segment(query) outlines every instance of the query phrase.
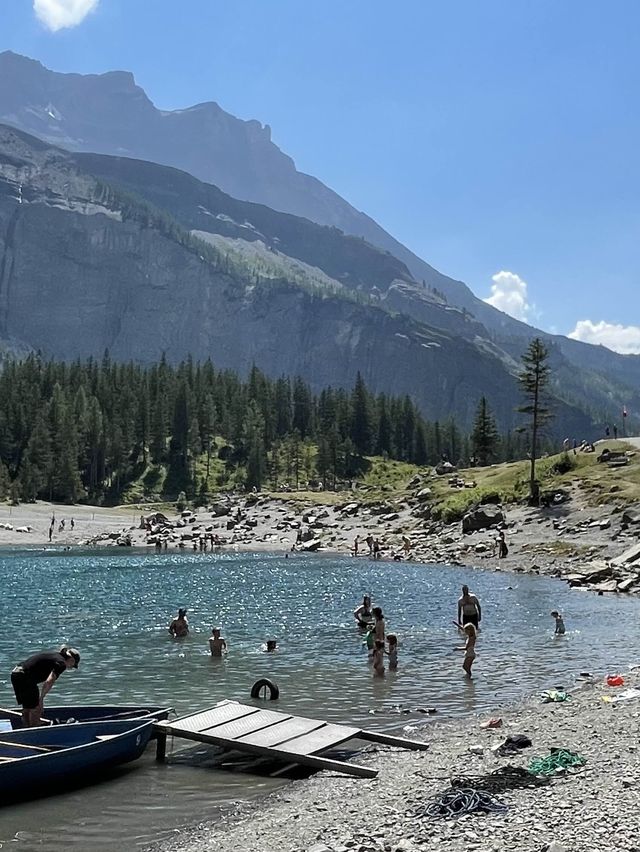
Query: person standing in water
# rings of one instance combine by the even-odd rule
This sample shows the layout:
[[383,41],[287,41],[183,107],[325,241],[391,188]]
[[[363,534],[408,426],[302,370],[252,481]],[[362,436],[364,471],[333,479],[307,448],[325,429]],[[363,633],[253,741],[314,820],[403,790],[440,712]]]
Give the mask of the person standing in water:
[[381,607],[374,607],[372,611],[375,619],[374,628],[374,632],[376,641],[382,641],[384,644],[385,636],[385,622],[383,613]]
[[555,628],[554,635],[564,635],[566,631],[564,622],[563,617],[558,611],[554,610],[550,614],[555,620]]
[[212,630],[212,634],[209,640],[209,644],[210,652],[212,657],[222,657],[223,651],[226,652],[227,646],[225,639],[220,636],[221,631],[219,627],[214,627]]
[[476,657],[475,647],[477,635],[475,626],[471,623],[469,623],[464,626],[463,630],[466,636],[466,643],[464,647],[456,649],[465,652],[463,663],[463,668],[469,680],[472,676],[471,671],[473,663]]
[[185,607],[178,610],[178,616],[174,619],[172,621],[169,626],[169,633],[175,638],[181,638],[186,637],[189,633],[189,625],[186,617],[187,611]]
[[355,609],[353,614],[360,628],[366,628],[374,619],[371,603],[371,597],[367,595],[364,595],[362,604]]
[[22,705],[22,718],[24,727],[35,727],[40,726],[44,699],[62,673],[71,668],[77,669],[80,661],[80,655],[78,651],[63,644],[59,651],[46,651],[35,654],[16,666],[11,673],[11,680],[18,705]]
[[384,676],[385,671],[384,666],[384,641],[377,640],[376,639],[372,658],[374,675],[379,677]]
[[470,593],[468,585],[462,585],[462,594],[458,601],[458,611],[457,622],[462,628],[469,623],[474,625],[476,629],[479,627],[481,619],[481,606],[478,598]]
[[398,664],[398,642],[396,634],[391,633],[387,635],[388,649],[387,653],[389,660],[389,670],[397,670]]

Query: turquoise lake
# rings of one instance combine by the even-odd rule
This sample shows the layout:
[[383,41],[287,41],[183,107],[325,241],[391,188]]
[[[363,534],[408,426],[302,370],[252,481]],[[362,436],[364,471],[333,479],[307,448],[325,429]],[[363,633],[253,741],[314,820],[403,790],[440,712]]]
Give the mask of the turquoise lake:
[[[563,582],[536,577],[449,567],[370,561],[362,558],[234,553],[220,555],[104,550],[97,552],[13,549],[0,552],[3,630],[0,635],[0,705],[14,706],[9,676],[12,666],[36,650],[68,642],[81,650],[81,669],[63,675],[48,698],[48,703],[165,703],[181,713],[198,710],[225,698],[248,701],[252,682],[266,676],[278,682],[282,698],[272,708],[388,730],[426,722],[416,707],[436,707],[432,721],[493,710],[543,688],[570,686],[581,671],[599,674],[627,669],[640,647],[640,607],[637,599],[570,591]],[[220,768],[215,751],[204,747],[186,748],[176,742],[168,765],[157,765],[151,748],[140,761],[101,785],[0,809],[0,848],[58,850],[144,848],[173,834],[179,827],[215,817],[220,806],[274,789],[285,782],[254,771]],[[388,630],[399,634],[399,671],[375,680],[351,612],[366,592],[384,609]],[[467,583],[483,603],[483,620],[472,684],[463,678],[458,634],[453,624],[461,584]],[[172,640],[166,628],[180,605],[187,607],[192,634],[185,640]],[[210,659],[207,641],[212,625],[220,625],[230,648],[223,660]],[[568,633],[558,640],[553,638],[552,608],[563,611]],[[279,651],[268,655],[261,651],[263,641],[277,637]],[[399,705],[413,712],[400,716]]]

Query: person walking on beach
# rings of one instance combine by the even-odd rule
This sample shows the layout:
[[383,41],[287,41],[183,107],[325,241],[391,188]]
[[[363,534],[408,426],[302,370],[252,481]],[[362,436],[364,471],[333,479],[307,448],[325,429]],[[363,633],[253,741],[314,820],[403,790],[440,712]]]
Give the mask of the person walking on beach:
[[463,630],[466,624],[472,624],[478,629],[481,619],[481,606],[478,598],[470,593],[468,585],[462,585],[462,594],[458,601],[458,610],[457,623]]
[[498,558],[505,558],[508,554],[508,548],[506,542],[504,530],[500,530],[498,534],[497,545],[498,543]]
[[356,535],[353,546],[353,554],[356,558],[359,554],[358,552],[359,550],[359,537],[360,536]]
[[22,705],[22,718],[24,727],[35,727],[40,725],[42,716],[44,699],[62,673],[71,668],[77,669],[80,661],[80,655],[78,651],[63,644],[59,651],[45,651],[32,655],[13,669],[11,673],[11,680],[17,703]]
[[473,663],[476,657],[475,648],[477,634],[475,626],[471,623],[469,623],[464,626],[463,630],[467,638],[465,646],[462,648],[457,648],[456,650],[464,651],[465,654],[463,662],[463,668],[469,680],[472,676],[471,671]]
[[354,610],[353,614],[360,628],[366,628],[374,619],[371,603],[371,597],[367,595],[364,595],[362,604],[361,604]]
[[179,608],[178,615],[175,619],[173,619],[169,626],[169,633],[175,638],[182,638],[187,636],[189,632],[189,625],[186,617],[187,609]]
[[227,646],[226,640],[220,636],[221,631],[219,627],[214,627],[212,630],[212,634],[209,640],[209,644],[210,652],[212,657],[222,657],[223,651],[226,652]]
[[52,540],[52,539],[54,528],[53,524],[51,524],[49,528],[48,539],[50,543]]

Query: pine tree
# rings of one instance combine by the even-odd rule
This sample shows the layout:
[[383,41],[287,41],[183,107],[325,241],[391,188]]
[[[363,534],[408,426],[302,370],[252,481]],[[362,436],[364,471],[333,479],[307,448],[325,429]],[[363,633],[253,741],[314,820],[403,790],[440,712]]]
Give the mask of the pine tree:
[[245,424],[245,443],[248,449],[246,476],[246,488],[255,488],[260,491],[264,479],[266,466],[266,454],[264,444],[264,420],[256,402],[252,400],[249,404],[247,411],[247,416]]
[[356,452],[363,456],[371,453],[373,432],[371,404],[370,398],[361,375],[358,371],[352,397],[352,421],[350,437]]
[[540,338],[535,338],[521,357],[523,368],[519,378],[520,388],[526,402],[518,408],[518,412],[527,415],[529,421],[525,429],[529,432],[530,442],[529,448],[530,458],[529,499],[531,505],[539,505],[539,484],[536,479],[536,461],[538,457],[540,433],[544,426],[553,416],[547,401],[546,391],[550,380],[550,368],[548,364],[549,351]]
[[479,401],[471,438],[476,463],[482,466],[487,465],[495,458],[499,440],[497,428],[495,419],[490,410],[484,394]]

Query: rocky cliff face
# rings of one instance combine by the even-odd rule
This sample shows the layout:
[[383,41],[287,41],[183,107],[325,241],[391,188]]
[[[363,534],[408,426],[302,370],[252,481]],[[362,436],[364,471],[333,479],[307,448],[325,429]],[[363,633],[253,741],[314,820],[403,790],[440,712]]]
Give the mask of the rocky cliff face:
[[[578,382],[578,396],[597,388],[606,397],[606,382],[614,380],[609,399],[595,399],[595,407],[618,406],[621,401],[638,408],[635,388],[640,384],[640,356],[620,356],[607,350],[537,331],[479,300],[464,283],[445,276],[415,255],[376,223],[314,177],[298,172],[292,159],[272,143],[270,129],[257,121],[241,121],[211,102],[180,110],[159,111],[129,73],[119,71],[98,75],[62,74],[50,71],[35,61],[8,51],[0,54],[0,120],[68,149],[130,157],[178,167],[238,198],[259,202],[271,208],[334,227],[390,252],[414,279],[444,292],[450,305],[469,313],[488,331],[493,343],[508,356],[521,351],[535,333],[545,338],[561,355],[566,370],[562,377],[567,385],[575,385],[575,373],[589,372],[587,384]],[[392,294],[394,307],[424,320],[425,294],[418,288],[403,286]],[[451,330],[460,317],[440,311],[443,327]]]
[[[116,360],[153,361],[165,353],[170,360],[211,358],[219,366],[246,372],[254,362],[271,375],[301,374],[316,387],[351,385],[359,370],[373,390],[412,396],[430,418],[454,415],[465,425],[470,425],[480,389],[490,398],[504,428],[513,426],[517,383],[498,358],[474,343],[352,296],[349,291],[302,287],[283,279],[261,278],[218,255],[208,255],[205,244],[192,239],[168,213],[136,206],[136,201],[79,166],[71,156],[8,128],[0,128],[0,336],[60,359],[102,355],[106,348]],[[577,434],[587,429],[590,420],[575,407],[564,406],[566,429],[573,422]]]

